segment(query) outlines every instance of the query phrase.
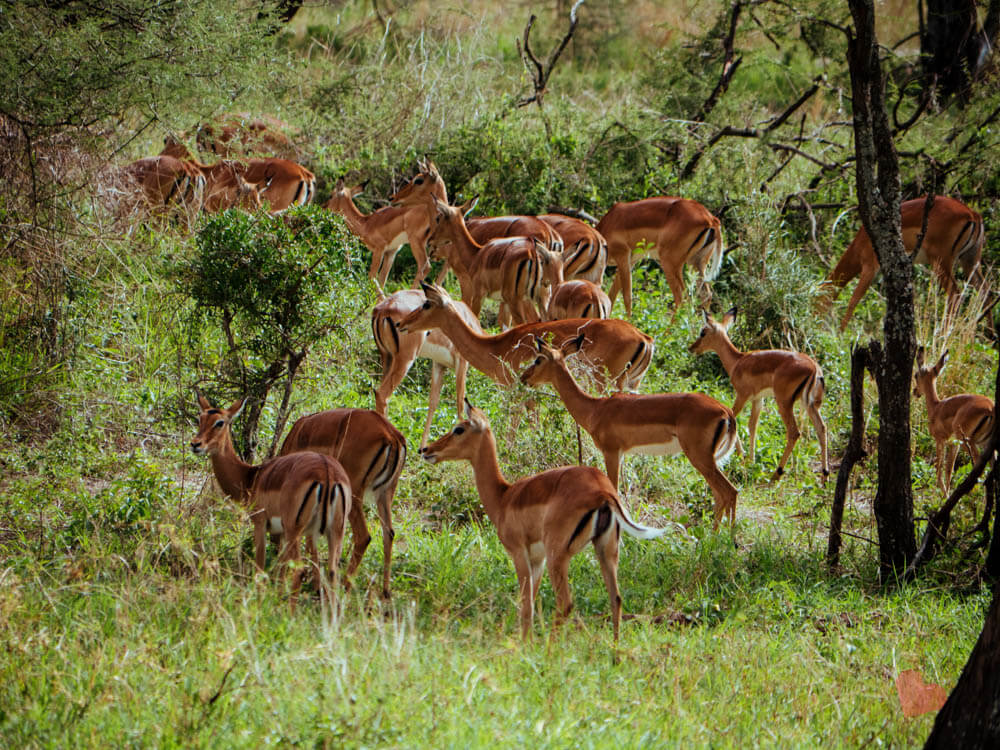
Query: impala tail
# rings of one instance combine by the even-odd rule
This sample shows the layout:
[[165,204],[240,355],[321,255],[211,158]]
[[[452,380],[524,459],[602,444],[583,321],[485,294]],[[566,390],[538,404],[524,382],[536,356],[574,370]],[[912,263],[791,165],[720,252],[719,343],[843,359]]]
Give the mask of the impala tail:
[[984,224],[980,218],[978,221],[969,221],[963,229],[955,245],[955,262],[965,273],[967,281],[974,283],[978,286],[982,280],[980,269],[980,261],[985,239]]
[[720,272],[723,258],[724,248],[723,236],[720,222],[718,226],[714,227],[710,230],[713,234],[714,242],[711,248],[711,253],[706,264],[705,279],[710,282],[715,280]]
[[612,513],[618,521],[624,531],[631,536],[644,540],[657,538],[664,535],[667,530],[662,528],[655,528],[642,525],[632,520],[628,513],[621,504],[619,498],[615,495],[609,494],[607,498],[608,504]]
[[717,465],[722,466],[728,460],[739,443],[736,420],[734,415],[730,414],[719,420],[713,442],[715,446],[714,457]]

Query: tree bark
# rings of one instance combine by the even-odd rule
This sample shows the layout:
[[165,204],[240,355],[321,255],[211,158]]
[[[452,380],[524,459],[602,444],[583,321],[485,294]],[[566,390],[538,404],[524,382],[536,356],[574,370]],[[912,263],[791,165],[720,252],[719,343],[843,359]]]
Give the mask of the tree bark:
[[878,486],[874,507],[880,547],[880,579],[885,586],[894,582],[905,570],[916,549],[914,533],[910,451],[910,389],[913,359],[915,354],[912,263],[902,244],[899,167],[884,99],[884,81],[878,55],[879,49],[874,27],[875,12],[872,0],[849,0],[855,32],[848,38],[848,61],[851,73],[859,213],[871,239],[883,273],[886,308],[884,324],[884,353],[873,346],[871,364],[878,385],[880,420],[878,447]]

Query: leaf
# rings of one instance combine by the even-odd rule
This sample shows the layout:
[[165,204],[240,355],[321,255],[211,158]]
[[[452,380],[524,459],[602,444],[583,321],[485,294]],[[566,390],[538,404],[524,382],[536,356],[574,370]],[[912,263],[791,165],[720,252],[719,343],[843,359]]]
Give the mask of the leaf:
[[919,670],[905,670],[898,675],[896,684],[901,706],[904,716],[911,718],[930,712],[936,712],[943,706],[947,699],[947,695],[943,688],[935,684],[925,684]]

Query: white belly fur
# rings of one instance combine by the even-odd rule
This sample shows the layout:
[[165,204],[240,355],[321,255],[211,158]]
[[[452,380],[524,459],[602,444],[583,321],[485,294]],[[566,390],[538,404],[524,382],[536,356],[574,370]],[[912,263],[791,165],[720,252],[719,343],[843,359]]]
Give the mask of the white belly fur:
[[678,454],[682,450],[679,442],[676,438],[668,442],[656,444],[651,444],[635,446],[625,452],[629,454],[654,455],[665,455],[670,456]]
[[390,250],[396,250],[404,244],[408,242],[408,236],[406,232],[402,232],[396,236],[386,247]]
[[422,344],[419,351],[419,355],[423,357],[450,368],[454,368],[454,358],[451,351],[446,347],[433,344],[425,340]]
[[283,527],[281,519],[279,516],[271,516],[268,522],[267,529],[269,534],[283,534]]

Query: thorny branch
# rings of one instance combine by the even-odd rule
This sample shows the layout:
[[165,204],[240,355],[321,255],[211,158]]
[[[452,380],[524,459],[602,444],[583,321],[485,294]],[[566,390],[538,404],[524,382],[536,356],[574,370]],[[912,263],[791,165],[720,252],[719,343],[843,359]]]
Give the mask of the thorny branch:
[[525,27],[522,40],[517,40],[517,48],[525,67],[532,79],[534,94],[519,100],[516,104],[517,107],[523,107],[535,102],[541,107],[547,84],[557,61],[573,36],[578,20],[577,12],[579,7],[585,0],[577,0],[571,8],[569,28],[560,43],[549,57],[548,61],[544,65],[539,59],[531,48],[530,41],[530,34],[537,16],[531,15]]

